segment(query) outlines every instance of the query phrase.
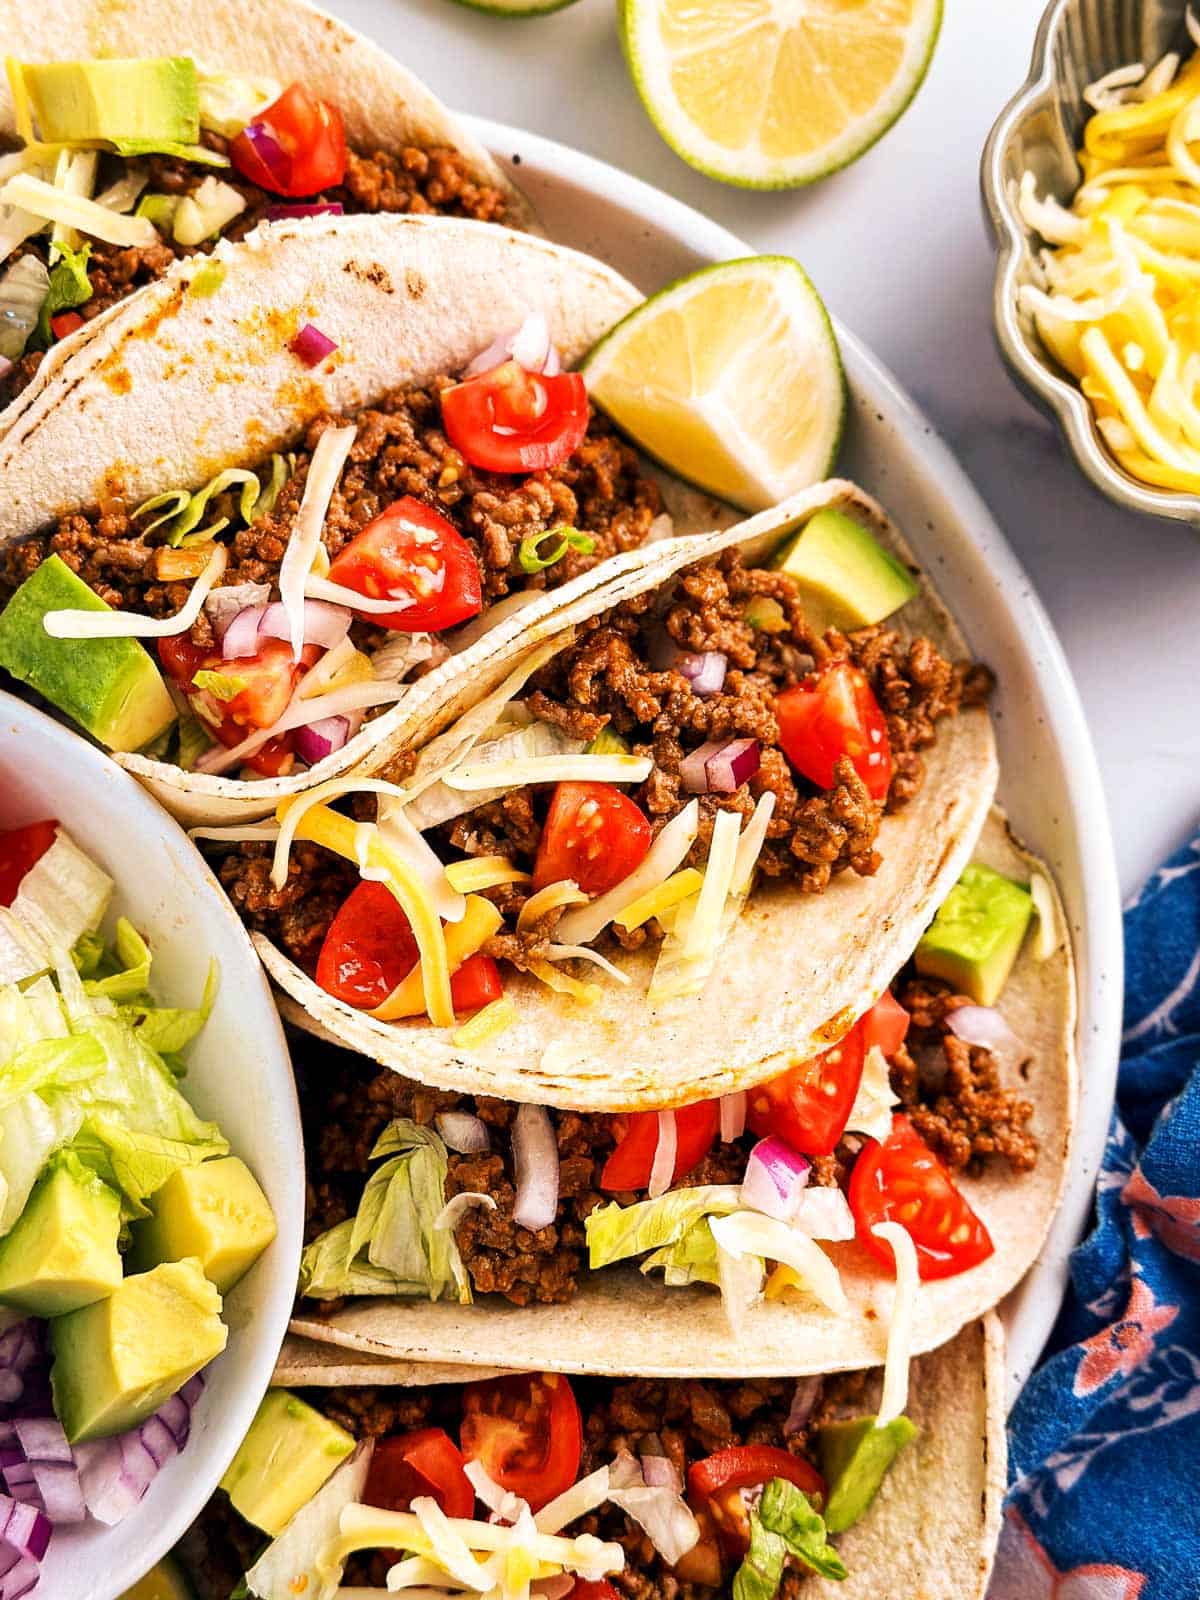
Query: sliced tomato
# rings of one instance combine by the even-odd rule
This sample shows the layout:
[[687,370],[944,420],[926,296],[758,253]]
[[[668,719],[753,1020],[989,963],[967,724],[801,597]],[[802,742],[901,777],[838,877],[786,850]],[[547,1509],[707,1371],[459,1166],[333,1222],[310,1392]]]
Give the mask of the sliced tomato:
[[576,1578],[573,1587],[566,1596],[566,1600],[623,1600],[618,1591],[606,1580],[587,1580]]
[[589,408],[584,380],[578,372],[549,376],[528,370],[512,359],[490,370],[442,392],[443,422],[447,436],[459,452],[474,466],[502,474],[530,473],[555,467],[573,455],[587,433]]
[[[605,1163],[599,1186],[606,1191],[622,1192],[644,1189],[649,1183],[659,1136],[659,1114],[655,1112],[637,1112],[615,1116],[611,1121],[618,1146]],[[669,1114],[674,1117],[676,1130],[676,1157],[673,1176],[675,1182],[697,1166],[711,1150],[718,1133],[720,1116],[718,1101],[710,1100],[677,1109]]]
[[194,644],[187,633],[158,639],[157,646],[160,664],[170,677],[186,691],[190,688],[195,674],[213,660],[213,653]]
[[869,1011],[864,1014],[857,1024],[862,1039],[864,1054],[876,1046],[889,1058],[897,1052],[906,1038],[911,1019],[909,1014],[900,1004],[888,989]]
[[579,1408],[567,1378],[553,1374],[521,1374],[467,1385],[463,1391],[463,1418],[459,1434],[462,1451],[467,1460],[479,1460],[491,1480],[526,1500],[535,1512],[575,1483],[582,1453],[582,1426]]
[[950,1172],[916,1132],[906,1115],[894,1114],[891,1133],[885,1142],[867,1141],[852,1170],[848,1195],[861,1245],[885,1267],[895,1269],[891,1247],[871,1233],[872,1227],[883,1221],[899,1222],[909,1233],[916,1248],[920,1278],[927,1280],[952,1277],[986,1260],[995,1249],[987,1229],[953,1181]]
[[867,679],[858,668],[843,660],[776,696],[775,709],[780,728],[780,742],[789,761],[804,776],[824,790],[834,787],[834,763],[847,756],[872,797],[878,801],[886,799],[893,771],[886,720]]
[[774,1478],[783,1478],[812,1498],[818,1510],[823,1507],[826,1495],[826,1482],[811,1464],[781,1448],[765,1444],[729,1447],[693,1464],[688,1471],[689,1498],[711,1516],[723,1547],[734,1557],[742,1555],[749,1546],[749,1521],[741,1490],[762,1486]]
[[226,661],[210,660],[212,668],[244,681],[245,686],[231,700],[221,703],[225,718],[245,729],[263,729],[275,724],[287,709],[299,679],[320,653],[316,646],[305,646],[299,662],[294,660],[291,644],[285,640],[270,638],[260,642],[257,652],[252,656]]
[[775,1134],[796,1150],[810,1156],[831,1154],[838,1142],[854,1104],[862,1074],[865,1054],[861,1032],[856,1027],[832,1048],[769,1081],[751,1088],[747,1094],[747,1124],[760,1138]]
[[342,115],[334,105],[313,95],[302,83],[294,82],[273,102],[254,118],[249,126],[230,141],[229,154],[235,169],[246,179],[269,192],[295,198],[309,196],[342,183],[348,157]]
[[10,907],[16,898],[23,879],[40,858],[48,851],[54,842],[58,825],[56,820],[51,819],[0,832],[0,906]]
[[595,782],[560,782],[556,787],[542,831],[533,872],[534,890],[563,879],[573,879],[584,893],[594,897],[606,892],[638,868],[652,846],[652,826],[635,802],[611,784]]
[[416,1496],[432,1496],[448,1518],[470,1518],[474,1510],[475,1493],[465,1474],[463,1456],[448,1434],[440,1427],[429,1427],[401,1435],[386,1437],[376,1442],[363,1495],[364,1503],[390,1511],[407,1511]]
[[482,589],[478,564],[469,544],[443,515],[410,495],[393,503],[350,541],[330,564],[329,579],[371,599],[395,599],[404,604],[394,613],[368,613],[369,622],[408,632],[437,632],[473,617],[482,610]]
[[[320,948],[315,975],[317,984],[342,1002],[367,1011],[378,1007],[417,964],[420,951],[405,912],[385,884],[365,879],[352,891],[335,916]],[[470,1014],[503,995],[503,982],[498,964],[490,957],[476,952],[451,975],[451,998],[456,1015]]]
[[83,325],[84,319],[79,312],[72,310],[67,310],[50,317],[50,327],[56,340],[64,339]]

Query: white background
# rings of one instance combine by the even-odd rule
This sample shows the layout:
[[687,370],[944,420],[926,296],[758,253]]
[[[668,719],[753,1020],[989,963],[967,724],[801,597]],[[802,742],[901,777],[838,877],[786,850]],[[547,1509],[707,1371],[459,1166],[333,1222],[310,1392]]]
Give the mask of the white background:
[[1077,678],[1100,756],[1125,894],[1186,835],[1200,815],[1200,532],[1119,512],[1081,480],[1052,427],[1015,390],[992,345],[990,326],[992,251],[979,196],[978,161],[990,125],[1025,77],[1042,0],[946,0],[946,17],[931,70],[913,106],[880,144],[851,168],[808,190],[780,194],[739,192],[688,169],[660,140],[631,86],[617,40],[613,0],[583,0],[549,17],[513,20],[482,15],[447,0],[324,0],[333,10],[389,48],[451,105],[560,139],[646,179],[711,216],[759,250],[791,253],[804,264],[831,308],[873,348],[945,434],[1028,568],[1057,626]]

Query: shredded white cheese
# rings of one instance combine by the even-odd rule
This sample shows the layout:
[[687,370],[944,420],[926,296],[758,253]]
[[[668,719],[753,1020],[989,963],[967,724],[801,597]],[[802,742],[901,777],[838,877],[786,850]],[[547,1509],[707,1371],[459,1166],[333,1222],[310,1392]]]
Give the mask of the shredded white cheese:
[[299,661],[304,643],[304,609],[305,589],[332,497],[356,436],[356,426],[326,429],[319,439],[311,459],[302,498],[280,566],[279,583],[281,601],[287,615],[294,660]]
[[134,638],[161,638],[177,636],[188,631],[196,621],[206,598],[225,570],[227,559],[226,547],[217,544],[202,573],[196,580],[185,606],[175,616],[163,619],[153,619],[132,612],[64,609],[46,612],[43,622],[46,633],[55,638],[74,639],[129,637]]
[[907,1405],[908,1379],[918,1283],[918,1265],[915,1247],[909,1233],[897,1222],[881,1222],[872,1228],[872,1234],[886,1242],[892,1250],[896,1269],[896,1281],[885,1363],[883,1390],[876,1425],[882,1427],[904,1413]]

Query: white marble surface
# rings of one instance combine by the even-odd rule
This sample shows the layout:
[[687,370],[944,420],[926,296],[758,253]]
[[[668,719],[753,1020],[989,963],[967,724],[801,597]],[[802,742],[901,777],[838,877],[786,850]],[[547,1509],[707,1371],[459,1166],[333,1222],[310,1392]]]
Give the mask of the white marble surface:
[[383,43],[455,106],[552,136],[623,167],[707,213],[760,250],[792,253],[803,263],[830,305],[883,359],[945,434],[1026,564],[1061,635],[1078,681],[1100,756],[1125,894],[1191,829],[1200,813],[1200,535],[1176,524],[1144,521],[1119,512],[1082,482],[1050,425],[1015,390],[993,347],[990,329],[992,252],[978,193],[978,161],[990,124],[1024,77],[1042,0],[947,0],[945,21],[930,75],[903,120],[854,167],[806,191],[765,195],[726,188],[690,170],[659,140],[628,78],[617,40],[612,0],[581,0],[556,15],[520,21],[492,18],[444,0],[325,0],[330,8]]

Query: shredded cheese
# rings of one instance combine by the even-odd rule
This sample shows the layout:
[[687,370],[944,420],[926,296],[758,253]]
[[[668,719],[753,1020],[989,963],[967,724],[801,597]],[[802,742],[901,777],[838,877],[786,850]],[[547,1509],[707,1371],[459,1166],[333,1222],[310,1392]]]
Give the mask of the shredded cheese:
[[607,925],[669,879],[681,865],[693,845],[699,829],[699,802],[692,800],[660,830],[644,860],[631,874],[584,909],[568,913],[558,925],[557,933],[566,942],[586,944],[595,939]]
[[478,1048],[515,1024],[518,1019],[517,1009],[511,997],[505,995],[489,1003],[452,1034],[451,1041],[455,1047],[469,1050]]
[[1036,924],[1030,947],[1034,959],[1040,963],[1054,954],[1059,942],[1058,917],[1054,891],[1044,874],[1036,872],[1031,876],[1030,891],[1034,905]]
[[305,590],[330,504],[343,468],[356,437],[356,426],[351,425],[339,428],[328,428],[321,435],[313,452],[301,501],[281,563],[279,575],[280,598],[287,616],[294,660],[299,661],[304,643],[305,609]]
[[[466,896],[463,917],[439,932],[448,973],[452,974],[491,937],[498,931],[502,924],[502,914],[492,903],[476,895]],[[429,1009],[427,977],[423,959],[382,1003],[369,1014],[379,1020],[392,1021],[420,1015],[426,1011],[439,1026],[453,1026],[453,1016],[446,1022],[439,1021]],[[447,978],[447,1001],[449,991]]]
[[553,991],[569,995],[582,1004],[593,1005],[601,996],[602,991],[597,984],[584,983],[555,967],[547,960],[536,960],[529,963],[528,971]]
[[159,235],[148,218],[135,215],[123,215],[83,195],[55,185],[28,172],[18,172],[0,187],[0,205],[7,205],[68,230],[72,229],[119,247],[149,248],[159,243]]
[[903,1413],[907,1405],[908,1381],[918,1280],[918,1265],[915,1247],[909,1233],[898,1223],[889,1221],[873,1225],[872,1234],[886,1242],[892,1250],[896,1269],[895,1291],[885,1359],[883,1390],[876,1425],[881,1428]]
[[587,946],[552,943],[546,947],[549,960],[555,961],[571,959],[583,960],[597,966],[617,982],[627,987],[632,981],[629,975],[623,972],[602,954]]
[[739,1210],[728,1216],[710,1218],[710,1228],[719,1247],[737,1259],[748,1255],[776,1261],[792,1268],[799,1276],[808,1292],[833,1312],[841,1314],[847,1311],[848,1304],[837,1269],[831,1259],[810,1236],[777,1219],[749,1210]]
[[46,633],[55,638],[76,639],[125,637],[142,638],[160,638],[171,637],[187,632],[196,621],[206,598],[225,570],[228,553],[223,545],[217,545],[200,576],[196,580],[185,605],[175,616],[163,619],[153,619],[131,612],[64,609],[46,612],[43,622]]
[[482,763],[475,766],[464,764],[443,775],[442,780],[449,788],[466,792],[523,786],[527,784],[585,781],[638,784],[647,778],[652,767],[651,758],[622,755],[581,754],[534,756],[507,762]]
[[[309,809],[353,793],[367,793],[402,798],[404,790],[384,780],[348,776],[328,780],[303,793],[281,802],[276,813],[279,829],[272,863],[271,882],[276,891],[282,890],[287,881],[290,852],[300,825]],[[357,847],[349,859],[358,861]]]
[[449,864],[445,869],[447,878],[453,887],[464,894],[481,891],[504,884],[530,882],[531,875],[515,866],[509,858],[501,855],[490,855],[463,859]]
[[524,932],[539,919],[548,913],[559,908],[587,903],[588,897],[574,880],[564,879],[547,885],[529,897],[522,907],[517,920],[517,933]]

